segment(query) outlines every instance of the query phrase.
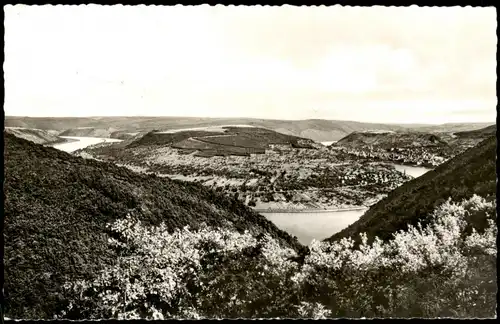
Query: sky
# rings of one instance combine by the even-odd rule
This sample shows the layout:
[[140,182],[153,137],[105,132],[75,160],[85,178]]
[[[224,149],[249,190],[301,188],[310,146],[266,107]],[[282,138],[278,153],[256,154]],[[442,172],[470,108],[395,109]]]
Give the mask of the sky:
[[5,96],[4,111],[7,116],[156,116],[245,117],[272,119],[327,119],[385,123],[495,122],[496,116],[496,12],[494,7],[381,7],[211,6],[97,6],[43,6],[5,5]]

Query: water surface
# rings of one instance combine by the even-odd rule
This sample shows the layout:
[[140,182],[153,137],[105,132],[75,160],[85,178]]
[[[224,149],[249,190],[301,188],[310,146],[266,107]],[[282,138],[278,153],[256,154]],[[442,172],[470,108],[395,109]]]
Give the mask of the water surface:
[[357,210],[308,212],[278,213],[273,213],[261,212],[261,214],[274,223],[279,228],[298,238],[299,242],[305,245],[309,245],[313,239],[322,240],[329,237],[345,228],[359,219],[367,209],[367,208]]
[[70,139],[75,141],[59,144],[54,145],[53,147],[60,150],[67,152],[72,152],[77,150],[82,149],[88,146],[104,142],[119,142],[123,140],[109,138],[89,137],[83,137],[63,136],[59,136],[62,138]]
[[417,166],[412,166],[397,164],[392,164],[396,169],[397,170],[403,173],[404,172],[409,175],[415,178],[416,178],[433,169]]

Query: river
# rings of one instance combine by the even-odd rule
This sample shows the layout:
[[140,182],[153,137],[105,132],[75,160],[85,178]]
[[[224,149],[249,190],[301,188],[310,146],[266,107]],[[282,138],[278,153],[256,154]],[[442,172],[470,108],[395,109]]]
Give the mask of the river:
[[[259,212],[264,216],[275,224],[279,228],[297,237],[300,243],[306,245],[310,244],[312,239],[321,240],[329,237],[345,228],[359,219],[368,208],[356,210],[325,211],[319,210],[315,212]],[[418,177],[431,170],[431,169],[423,167],[393,164],[398,171],[403,172],[413,177]]]
[[327,211],[290,213],[285,212],[281,213],[273,213],[261,212],[261,214],[274,223],[279,228],[287,232],[292,235],[296,236],[300,243],[307,245],[311,244],[312,239],[321,240],[329,237],[345,228],[359,219],[368,208],[362,208],[364,209],[352,210]]
[[338,142],[336,141],[325,141],[320,143],[325,146],[330,146],[332,144]]
[[432,169],[416,166],[412,166],[397,164],[392,164],[398,171],[403,172],[415,178],[416,178],[424,174]]
[[74,141],[58,144],[54,145],[53,147],[60,150],[67,152],[72,152],[86,147],[92,145],[97,144],[103,142],[120,142],[123,140],[109,138],[89,137],[83,137],[63,136],[59,136],[62,138],[69,139]]
[[[297,237],[300,243],[307,245],[311,243],[312,239],[321,240],[329,237],[345,228],[359,219],[368,208],[352,210],[327,211],[321,210],[310,212],[261,212],[261,214],[274,223],[279,228]],[[62,151],[71,152],[102,142],[118,142],[122,141],[118,139],[91,137],[82,137],[62,136],[60,137],[76,141],[54,145],[53,147]],[[398,171],[403,172],[414,177],[418,177],[431,169],[422,167],[393,164]],[[330,144],[330,142],[323,144]]]

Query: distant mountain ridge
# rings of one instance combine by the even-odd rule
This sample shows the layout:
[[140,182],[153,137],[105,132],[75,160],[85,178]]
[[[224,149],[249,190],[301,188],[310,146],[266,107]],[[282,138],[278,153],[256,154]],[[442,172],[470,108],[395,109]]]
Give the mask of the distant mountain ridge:
[[[478,123],[464,124],[460,127],[453,125],[433,125],[405,124],[398,125],[392,124],[368,123],[352,121],[314,119],[300,120],[281,120],[250,118],[208,118],[186,117],[52,117],[31,117],[5,116],[5,126],[47,129],[52,129],[62,131],[70,130],[72,136],[87,136],[96,137],[100,134],[109,134],[108,136],[117,136],[124,133],[147,132],[157,129],[175,129],[195,127],[203,127],[230,124],[244,124],[269,128],[282,133],[311,139],[320,142],[338,140],[350,133],[355,131],[382,130],[402,131],[412,129],[420,131],[442,131],[443,129],[451,131],[479,129],[494,123]],[[95,130],[87,130],[77,129],[81,127],[91,127]],[[121,132],[113,135],[112,132]]]
[[[357,221],[343,230],[329,238],[325,241],[335,241],[345,237],[351,237],[359,242],[359,233],[366,232],[371,241],[375,236],[387,241],[395,232],[406,229],[409,224],[416,226],[419,221],[424,224],[433,210],[450,197],[455,201],[471,197],[474,193],[494,200],[496,196],[496,136],[491,136],[474,147],[455,157],[423,175],[406,183],[390,192],[388,196],[374,205]],[[473,223],[485,226],[480,219],[475,219]]]
[[415,127],[411,127],[414,131],[429,132],[452,132],[452,133],[465,131],[469,131],[481,129],[495,124],[495,121],[485,123],[446,123],[438,125],[423,125]]
[[489,136],[496,135],[497,129],[497,128],[496,124],[490,126],[476,130],[459,132],[455,133],[454,135],[460,138],[484,138]]
[[33,143],[4,132],[5,145],[4,149],[5,179],[4,185],[5,239],[5,271],[7,287],[10,297],[8,305],[11,316],[15,318],[38,318],[47,319],[64,307],[65,298],[61,286],[65,281],[90,277],[103,267],[116,261],[118,255],[106,245],[109,235],[106,224],[130,215],[148,224],[157,225],[162,222],[171,230],[189,225],[195,229],[203,222],[212,227],[228,227],[241,231],[248,230],[252,233],[267,233],[276,238],[285,246],[300,248],[298,241],[287,233],[278,229],[273,223],[236,200],[210,190],[200,185],[135,173],[127,169],[113,164],[79,158],[58,150]]

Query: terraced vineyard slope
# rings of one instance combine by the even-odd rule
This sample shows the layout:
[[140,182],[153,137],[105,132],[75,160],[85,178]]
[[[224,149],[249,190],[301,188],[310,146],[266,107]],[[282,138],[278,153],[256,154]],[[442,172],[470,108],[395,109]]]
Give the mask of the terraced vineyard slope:
[[82,153],[104,160],[126,165],[134,170],[157,173],[160,175],[177,179],[198,182],[228,195],[235,196],[244,203],[261,211],[270,210],[304,210],[349,208],[373,203],[383,195],[410,178],[398,171],[391,165],[376,163],[359,163],[357,157],[351,158],[346,154],[328,149],[324,146],[311,140],[279,133],[264,128],[232,125],[199,129],[159,131],[150,132],[126,144],[123,143],[86,148]]

